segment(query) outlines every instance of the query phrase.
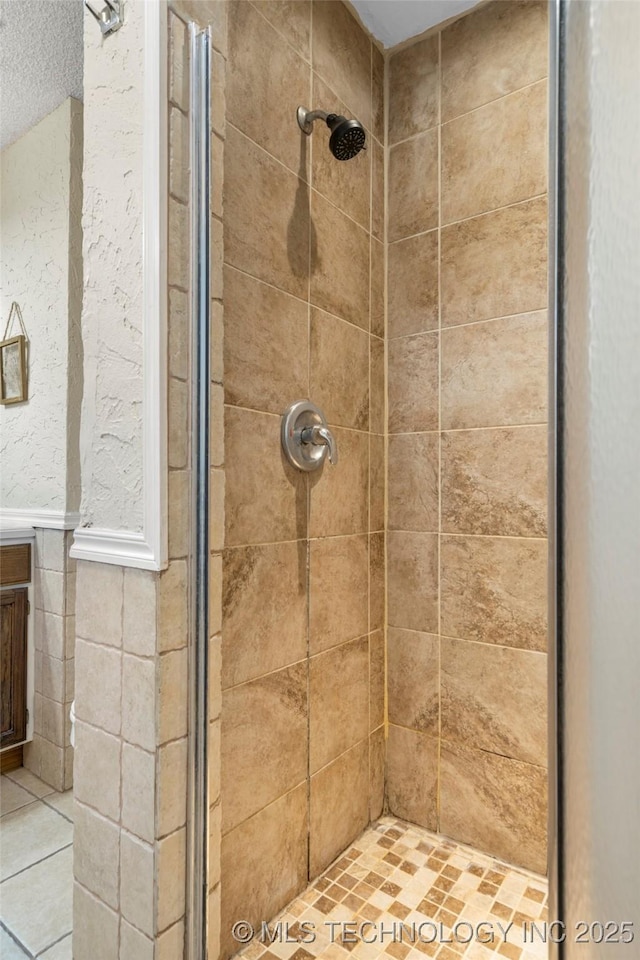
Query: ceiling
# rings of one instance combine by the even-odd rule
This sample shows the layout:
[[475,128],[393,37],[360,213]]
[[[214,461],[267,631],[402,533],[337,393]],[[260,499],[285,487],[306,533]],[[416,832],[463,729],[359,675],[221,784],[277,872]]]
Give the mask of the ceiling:
[[0,149],[6,147],[52,111],[70,95],[82,100],[83,52],[83,0],[0,0]]
[[387,48],[420,34],[432,27],[462,13],[477,4],[480,0],[350,0],[367,29]]
[[[83,0],[0,0],[0,149],[10,144],[71,95],[82,100],[83,44]],[[385,47],[391,47],[465,11],[476,4],[479,0],[351,0],[364,24]]]

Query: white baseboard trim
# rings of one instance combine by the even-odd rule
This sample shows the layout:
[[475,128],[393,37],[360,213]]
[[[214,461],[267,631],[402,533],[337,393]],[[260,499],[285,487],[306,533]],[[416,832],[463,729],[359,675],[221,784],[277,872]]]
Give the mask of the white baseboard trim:
[[142,533],[95,528],[77,528],[74,532],[74,542],[70,551],[70,556],[76,559],[113,564],[151,570],[158,570],[157,555],[151,544],[148,543]]
[[75,529],[78,525],[80,518],[80,513],[45,509],[37,510],[17,508],[6,508],[0,510],[0,524],[5,523],[27,527],[67,530]]

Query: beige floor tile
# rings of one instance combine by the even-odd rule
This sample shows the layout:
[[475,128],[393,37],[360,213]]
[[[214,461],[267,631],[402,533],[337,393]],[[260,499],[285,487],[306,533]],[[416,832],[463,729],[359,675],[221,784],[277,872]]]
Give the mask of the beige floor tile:
[[46,805],[51,807],[67,819],[73,822],[74,816],[74,804],[73,789],[62,793],[55,793],[46,797],[45,801]]
[[0,784],[0,813],[2,817],[16,810],[36,801],[36,797],[11,780],[7,776],[2,776]]
[[7,778],[13,781],[35,796],[41,798],[55,792],[54,788],[40,779],[29,771],[22,767],[6,774]]
[[55,944],[40,955],[42,960],[72,960],[72,934],[69,934]]
[[24,960],[29,957],[16,942],[13,938],[9,936],[4,929],[0,928],[0,955],[3,960]]
[[[301,954],[289,944],[275,943],[265,947],[255,943],[242,952],[243,960],[259,960],[264,957],[334,960],[345,960],[349,954],[359,960],[370,960],[390,956],[398,960],[421,960],[425,956],[437,956],[444,960],[465,956],[469,960],[487,960],[494,956],[518,956],[519,960],[546,960],[546,948],[538,952],[538,945],[527,945],[527,953],[515,954],[522,943],[522,930],[518,920],[508,934],[506,947],[500,937],[492,946],[477,942],[468,944],[444,942],[460,919],[470,924],[500,921],[508,890],[517,891],[522,913],[529,915],[525,904],[541,907],[540,895],[546,896],[547,885],[544,878],[526,871],[513,868],[473,849],[391,817],[383,817],[366,831],[301,895],[274,920],[292,923],[293,918],[313,925],[317,936],[314,943],[299,944]],[[341,945],[341,928],[336,926],[330,936],[327,921],[371,921],[375,925],[366,929],[367,942],[359,941],[347,949]],[[408,938],[410,925],[420,926],[426,922],[436,924],[433,944],[413,944]],[[388,933],[381,939],[382,926],[388,932],[394,923],[399,931],[401,922],[405,924],[404,942],[392,945]],[[339,892],[348,888],[352,897],[356,885],[362,886],[355,894],[357,907]]]
[[[40,953],[69,933],[72,927],[72,849],[62,850],[2,883],[2,918],[7,927],[34,956]],[[38,910],[29,909],[27,904],[38,904]]]
[[35,803],[16,811],[4,818],[2,826],[2,862],[0,866],[0,877],[3,881],[48,856],[71,844],[73,836],[73,828],[69,821],[43,803]]

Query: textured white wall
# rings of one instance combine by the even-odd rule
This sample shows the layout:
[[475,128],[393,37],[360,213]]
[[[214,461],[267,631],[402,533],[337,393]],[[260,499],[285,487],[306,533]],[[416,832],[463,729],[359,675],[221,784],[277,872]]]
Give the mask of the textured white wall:
[[56,108],[70,96],[82,101],[83,3],[79,0],[69,0],[52,5],[51,0],[0,0],[0,22],[2,26],[2,42],[0,46],[0,76],[2,80],[2,108],[0,112],[0,146],[3,150]]
[[[640,675],[640,444],[637,437],[640,414],[640,179],[637,160],[640,155],[640,73],[637,54],[640,41],[640,4],[598,1],[587,4],[575,1],[566,6],[565,92],[564,331],[565,353],[564,388],[563,674],[564,904],[569,929],[563,957],[575,960],[626,959],[638,955],[638,923],[640,919],[640,699],[637,686]],[[615,939],[605,948],[596,942],[576,943],[576,922],[635,922],[635,944],[624,943],[610,926],[606,932]]]
[[[82,280],[79,240],[79,205],[81,200],[82,104],[69,98],[1,154],[0,217],[0,317],[3,331],[13,299],[20,303],[30,343],[29,362],[29,399],[26,403],[0,407],[0,509],[74,511],[79,503],[78,448],[79,410],[78,398],[81,369],[77,331],[72,328],[79,323],[78,298]],[[68,369],[73,368],[75,388],[69,388]]]
[[142,148],[144,52],[143,48],[143,0],[131,0],[126,6],[126,22],[120,31],[103,39],[94,19],[85,14],[84,120],[85,124],[84,203],[83,213],[85,281],[83,311],[84,383],[81,436],[82,493],[81,526],[142,531],[142,187],[143,177]]

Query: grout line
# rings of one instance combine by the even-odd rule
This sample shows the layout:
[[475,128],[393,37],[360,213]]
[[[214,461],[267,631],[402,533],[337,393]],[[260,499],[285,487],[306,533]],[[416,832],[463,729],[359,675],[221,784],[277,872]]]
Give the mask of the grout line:
[[[272,417],[280,420],[282,415],[278,413],[258,409],[248,406],[225,402],[224,407],[230,410],[236,410]],[[361,436],[383,436],[383,434],[378,434],[369,430],[354,427],[334,422],[330,419],[329,426],[336,429],[346,431]],[[221,468],[212,468],[216,470]]]
[[442,66],[441,42],[442,30],[438,34],[438,122],[403,139],[394,141],[391,146],[396,147],[403,143],[408,143],[435,129],[437,126],[444,127],[470,116],[487,107],[513,97],[542,83],[547,83],[547,77],[545,76],[512,90],[484,103],[451,117],[447,120],[442,120],[442,80],[441,76]]
[[387,538],[389,509],[389,270],[389,156],[389,121],[390,81],[389,58],[386,54],[383,58],[383,110],[384,132],[383,159],[384,190],[383,235],[383,269],[384,321],[384,497],[383,542],[383,588],[384,592],[383,613],[383,651],[384,689],[383,693],[384,707],[383,720],[384,738],[383,789],[383,813],[388,809],[387,747],[389,732],[389,692],[388,629],[389,607],[388,572],[388,542]]
[[546,657],[548,653],[546,649],[542,650],[523,647],[502,643],[497,643],[489,641],[470,638],[464,638],[443,633],[440,638],[450,641],[462,643],[469,643],[474,644],[492,649],[510,650],[524,653],[537,655]]
[[526,204],[534,203],[548,197],[548,191],[544,190],[543,192],[527,197],[496,207],[481,211],[472,215],[449,221],[443,224],[443,230],[485,217],[493,215]]
[[[442,225],[442,230],[449,230],[449,228],[480,219],[516,207],[535,202],[548,196],[548,190],[533,196],[481,212],[468,217],[448,222]],[[417,238],[429,233],[433,233],[438,227],[429,227],[428,229],[412,234],[403,237],[399,237],[389,243],[393,245],[409,240]]]
[[120,657],[120,682],[119,715],[120,724],[118,734],[118,772],[119,776],[118,793],[118,817],[117,821],[118,831],[116,863],[117,861],[117,892],[116,896],[118,921],[118,931],[117,935],[118,949],[119,956],[122,944],[122,907],[120,898],[122,886],[121,858],[122,842],[122,816],[124,791],[123,776],[124,759],[123,732],[123,706],[125,675],[124,641],[125,633],[124,627],[125,617],[125,573],[123,568],[120,588],[121,592],[120,623],[120,647],[118,648]]
[[402,244],[418,238],[427,236],[431,234],[436,234],[439,230],[439,225],[427,229],[389,242],[389,247],[396,247]]
[[548,82],[548,73],[530,82],[507,93],[491,99],[479,104],[471,109],[459,114],[456,114],[448,118],[444,123],[447,124],[462,117],[464,117],[481,109],[513,95],[519,93],[532,87],[541,82]]
[[[352,109],[336,91],[332,81],[328,81],[319,71],[312,66],[312,100],[313,96],[314,78],[329,90],[329,93],[335,98],[337,110],[332,112],[344,113],[346,115],[350,114],[356,116],[357,112]],[[358,117],[359,121],[364,128],[367,138],[382,146],[379,139],[375,134],[373,128],[373,99],[371,95],[371,110],[370,123],[366,124]]]
[[441,559],[442,505],[442,326],[442,286],[441,282],[442,264],[442,93],[442,31],[438,31],[438,69],[437,73],[438,91],[438,255],[437,273],[438,305],[438,525],[437,548],[437,621],[438,643],[438,726],[436,800],[436,824],[439,831],[441,824],[441,756],[442,734],[442,667],[441,622]]
[[390,528],[387,533],[395,535],[397,534],[406,535],[439,537],[437,536],[458,537],[468,539],[486,539],[490,540],[497,539],[514,540],[518,542],[529,541],[546,544],[548,537],[540,537],[509,535],[491,534],[465,533],[450,531],[444,529],[440,533],[436,530],[409,530],[397,528]]
[[548,427],[548,420],[536,421],[528,423],[521,423],[498,425],[500,424],[475,427],[446,428],[441,431],[442,434],[459,433],[469,433],[500,430],[519,430],[523,429]]
[[456,428],[446,427],[440,430],[435,430],[399,431],[390,434],[390,438],[400,437],[423,436],[433,435],[431,436],[461,433],[469,433],[484,432],[500,430],[523,429],[544,427],[548,427],[548,420],[526,423],[504,424],[491,424],[475,427],[462,427]]
[[[520,536],[516,535],[493,534],[465,533],[453,531],[443,530],[441,536],[452,537],[458,537],[468,539],[505,540],[512,540],[518,542],[530,542],[543,544],[547,544],[547,537],[536,537],[525,535]],[[410,531],[397,531],[400,532],[412,532]]]
[[[355,322],[332,312],[325,307],[314,302],[310,297],[304,298],[288,291],[229,262],[225,260],[224,267],[267,287],[275,291],[280,294],[290,298],[303,305],[314,308],[332,318],[339,320],[361,332],[366,333],[371,333],[366,328]],[[370,334],[378,340],[383,339],[374,334]],[[372,239],[377,240],[374,236]]]
[[[547,314],[547,308],[532,308],[534,309],[493,317],[481,318],[463,323],[447,324],[442,327],[442,334],[454,330],[494,323],[503,320],[517,319],[527,317],[536,317],[543,314]],[[437,332],[437,328],[419,330],[404,334],[400,334],[389,339],[393,341],[398,341]]]
[[34,956],[31,952],[11,929],[7,925],[1,918],[0,921],[0,926],[10,938],[25,954],[30,960],[35,960]]
[[[478,640],[471,638],[452,635],[445,633],[441,633],[440,639],[462,643],[471,643],[490,648],[517,651],[547,656],[548,651],[523,647],[483,640]],[[421,630],[411,627],[401,626],[390,624],[389,629],[414,634],[421,636],[425,635],[434,638],[438,637],[437,633],[426,630]]]
[[33,799],[13,809],[2,814],[0,818],[0,827],[4,826],[7,819],[15,814],[26,810],[30,807],[39,802],[43,802],[43,798],[38,798],[30,794]]
[[[43,800],[45,796],[49,796],[57,792],[53,787],[50,792],[42,796],[39,796],[18,780],[16,780],[12,775],[17,771],[13,770],[2,774],[3,777],[7,777],[13,783],[18,786],[37,800]],[[34,774],[32,775],[47,786],[50,786]],[[17,769],[23,769],[28,771],[27,768],[22,767]],[[10,814],[5,814],[6,816]]]
[[[319,198],[326,202],[334,209],[353,224],[367,236],[370,236],[370,231],[335,203],[331,197],[326,196],[314,187],[311,184],[312,176],[311,165],[308,179],[301,177],[299,172],[293,170],[271,153],[263,146],[234,124],[227,120],[228,126],[256,147],[263,153],[286,171],[308,187],[311,192],[311,198],[314,194]],[[311,213],[309,220],[312,221]],[[310,136],[308,140],[313,139]]]
[[[372,697],[372,642],[371,638],[372,624],[371,610],[372,604],[372,541],[370,532],[372,523],[372,440],[371,436],[373,391],[372,362],[372,342],[371,338],[373,311],[372,284],[373,268],[373,225],[374,221],[373,210],[374,197],[373,170],[373,149],[369,153],[369,259],[368,282],[369,304],[368,377],[369,407],[368,414],[369,437],[368,442],[368,493],[367,528],[368,532],[367,547],[367,619],[368,629],[367,652],[368,656],[367,663],[368,671],[367,680],[367,820],[371,823],[372,793],[372,752],[371,739]],[[369,98],[372,128],[374,123],[373,108],[373,45],[369,37]],[[384,170],[384,151],[383,153],[383,172]]]
[[[46,795],[48,797],[42,798],[42,802],[50,809],[57,813],[70,823],[73,825],[74,821],[60,810],[46,801],[53,795]],[[69,791],[64,791],[65,793]]]
[[[484,747],[480,747],[472,743],[468,740],[458,740],[443,738],[439,735],[392,721],[391,725],[400,729],[413,733],[417,733],[437,743],[438,745],[438,752],[440,755],[440,745],[443,744],[451,745],[453,748],[460,747],[471,750],[494,757],[499,757],[517,763],[532,767],[546,772],[547,767],[531,761],[525,760],[502,753],[497,750],[491,750]],[[438,826],[438,833],[441,831]]]
[[63,941],[67,938],[72,936],[73,931],[71,930],[61,936],[56,940],[49,944],[42,950],[37,954],[37,958],[42,958],[46,952],[55,946]]
[[[311,485],[309,477],[305,477],[305,505],[306,509],[305,538],[305,603],[306,663],[306,875],[308,881],[311,875],[311,777],[310,759],[311,729],[311,602],[311,549],[309,536],[311,519]],[[312,335],[312,316],[311,295],[313,219],[311,213],[311,193],[308,197],[308,265],[307,288],[307,395],[311,397],[312,365],[311,339]],[[313,47],[314,3],[309,3],[309,52],[310,56],[309,99],[310,109],[314,109],[313,100],[314,75],[313,70]],[[309,149],[309,177],[310,189],[313,190],[314,172],[313,162],[314,152],[313,136],[306,137],[302,139],[307,141]]]
[[548,768],[540,764],[507,755],[496,750],[491,750],[477,746],[467,741],[458,741],[444,738],[443,743],[456,747],[461,747],[464,749],[470,749],[483,754],[504,759],[540,770],[546,774]]
[[441,97],[441,39],[442,31],[439,31],[438,92],[438,122],[414,134],[396,141],[389,145],[391,149],[402,144],[416,140],[426,133],[431,132],[439,126],[443,127],[479,111],[488,106],[509,98],[542,83],[547,83],[549,77],[545,76],[476,106],[469,110],[451,117],[446,120],[442,120]]
[[[317,769],[308,777],[298,782],[268,802],[225,832],[224,837],[228,835],[272,805],[279,801],[301,787],[305,783],[309,783],[308,792],[309,792],[311,778],[317,776],[339,760],[358,747],[364,744],[369,747],[370,732],[368,728],[366,734]],[[308,769],[310,770],[310,761],[308,761]]]
[[[319,543],[332,540],[341,540],[366,537],[370,535],[366,530],[354,533],[326,535],[319,537],[301,537],[293,539],[258,542],[253,541],[248,543],[234,544],[230,544],[225,550],[255,549],[265,547],[306,543]],[[370,531],[371,534],[375,534],[384,533],[383,529]]]
[[[312,49],[312,3],[309,4],[310,11],[309,18],[309,25],[310,29],[309,40],[309,57],[304,56],[297,48],[293,46],[287,36],[283,33],[262,13],[261,4],[250,0],[252,7],[260,16],[288,46],[305,64],[311,67]],[[263,37],[261,42],[265,43],[265,38]]]
[[[338,650],[347,646],[369,638],[376,630],[368,630],[364,633],[359,633],[313,653],[309,652],[308,654],[296,660],[288,662],[271,670],[226,686],[223,690],[224,694],[229,692],[270,677],[304,663],[314,661],[323,656],[328,655]],[[308,644],[308,650],[310,651],[310,638]]]
[[66,844],[36,861],[8,876],[4,877],[0,885],[1,890],[2,885],[12,879],[25,873],[32,868],[37,866],[45,862],[63,851],[73,847],[73,842]]

